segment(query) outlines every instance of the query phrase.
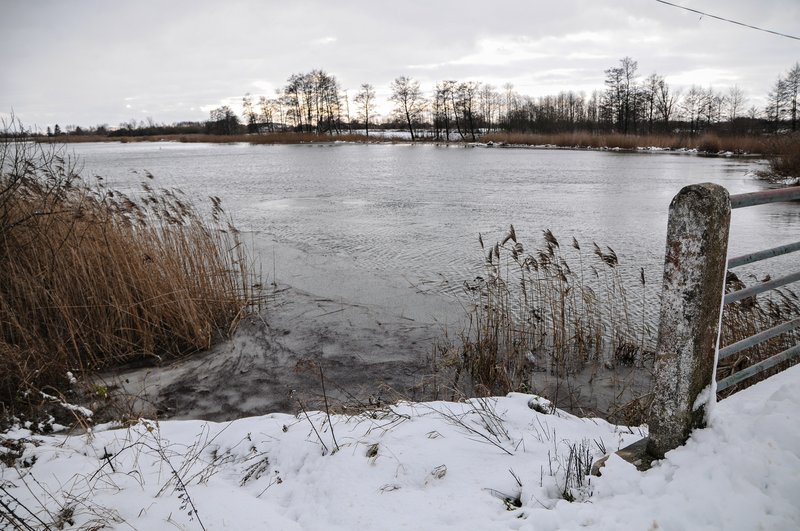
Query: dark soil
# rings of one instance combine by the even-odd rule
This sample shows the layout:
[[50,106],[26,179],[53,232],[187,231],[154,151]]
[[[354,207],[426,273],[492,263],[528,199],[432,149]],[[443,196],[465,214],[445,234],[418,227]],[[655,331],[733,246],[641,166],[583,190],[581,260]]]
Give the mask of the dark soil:
[[139,368],[99,376],[96,383],[109,390],[108,399],[98,399],[88,406],[96,411],[96,420],[140,416],[221,421],[276,412],[325,409],[325,394],[331,408],[340,411],[374,406],[400,398],[421,399],[420,384],[431,369],[426,360],[436,339],[443,335],[438,325],[389,314],[386,310],[320,299],[287,286],[281,286],[271,293],[266,312],[243,323],[232,338],[207,352],[157,367]]

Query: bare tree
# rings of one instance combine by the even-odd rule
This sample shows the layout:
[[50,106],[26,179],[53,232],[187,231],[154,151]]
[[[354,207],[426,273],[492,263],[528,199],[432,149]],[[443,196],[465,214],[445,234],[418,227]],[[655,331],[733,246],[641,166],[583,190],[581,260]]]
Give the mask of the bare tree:
[[275,110],[275,102],[262,95],[259,99],[260,118],[262,123],[268,128],[270,132],[274,132],[274,128],[275,118],[274,114]]
[[227,106],[222,106],[218,108],[210,111],[210,119],[206,125],[208,132],[213,134],[228,135],[236,134],[238,132],[240,123],[238,118],[234,112]]
[[773,86],[767,97],[767,105],[765,111],[768,120],[773,121],[776,132],[780,127],[780,123],[787,111],[787,107],[789,96],[786,80],[779,77]]
[[656,105],[659,113],[663,121],[665,131],[669,131],[669,120],[673,115],[676,108],[679,95],[678,93],[672,91],[664,79],[659,79],[658,88],[656,96]]
[[592,92],[592,95],[586,104],[586,117],[588,125],[593,131],[597,128],[600,118],[600,111],[601,93],[596,90]]
[[629,57],[625,57],[620,60],[620,65],[606,70],[606,89],[604,101],[607,115],[612,119],[618,130],[626,134],[636,127],[638,108],[638,88],[636,82],[636,74],[638,67],[638,62]]
[[709,87],[705,92],[702,99],[702,103],[700,113],[705,120],[707,124],[719,123],[722,119],[722,111],[726,104],[726,99],[724,95],[714,90],[713,87]]
[[348,125],[348,132],[352,134],[352,122],[349,104],[349,100],[348,89],[343,90],[344,95],[343,97],[345,104],[346,121]]
[[726,112],[727,118],[730,122],[734,122],[740,115],[746,102],[746,98],[743,90],[737,85],[729,87],[726,103]]
[[309,99],[313,105],[317,131],[318,133],[327,132],[331,134],[335,131],[340,133],[340,119],[341,113],[340,109],[339,86],[335,77],[322,70],[318,69],[312,71],[308,76],[308,84],[310,87],[310,94]]
[[363,120],[365,124],[366,134],[369,137],[369,129],[370,117],[374,114],[375,105],[374,101],[375,97],[374,87],[370,84],[364,82],[361,86],[359,91],[354,98],[354,102],[358,105],[357,111],[359,119]]
[[341,104],[339,96],[339,86],[336,78],[319,69],[303,74],[294,74],[289,77],[287,84],[283,89],[283,93],[288,109],[288,115],[298,130],[311,132],[315,129],[317,133],[340,131]]
[[690,123],[690,133],[693,135],[699,131],[700,118],[705,105],[706,91],[697,85],[692,85],[683,98],[681,108],[685,116]]
[[663,82],[663,78],[657,74],[653,73],[645,79],[642,88],[644,108],[644,115],[648,124],[648,133],[653,133],[653,128],[656,116],[657,116],[657,106],[659,87],[660,83]]
[[505,83],[503,86],[503,90],[505,91],[504,100],[506,123],[506,127],[510,129],[512,118],[517,110],[518,102],[518,96],[514,90],[514,85],[510,83]]
[[791,130],[796,132],[797,128],[798,98],[800,94],[800,62],[796,62],[794,66],[789,70],[784,81],[788,108],[787,109],[791,123]]
[[452,112],[450,103],[451,99],[451,93],[455,90],[456,82],[451,80],[446,80],[436,84],[432,101],[434,134],[435,138],[441,138],[441,131],[444,130],[444,138],[446,142],[450,140]]
[[477,138],[476,135],[476,114],[475,110],[476,104],[476,99],[481,85],[477,82],[465,82],[460,85],[459,91],[462,95],[463,109],[465,121],[469,129],[472,141],[475,142]]
[[487,84],[483,84],[479,92],[479,102],[480,114],[487,132],[491,132],[495,123],[496,123],[495,118],[498,112],[500,97],[494,86]]
[[243,117],[247,125],[248,134],[258,132],[258,125],[257,114],[255,111],[250,93],[246,93],[242,100]]
[[392,93],[390,101],[394,102],[396,106],[394,110],[397,115],[406,121],[413,142],[416,138],[414,128],[414,124],[419,122],[424,108],[425,102],[421,92],[419,82],[407,76],[401,76],[392,81],[390,88]]
[[304,114],[304,105],[302,96],[303,92],[301,88],[303,83],[303,74],[294,74],[289,77],[287,85],[283,89],[286,104],[288,108],[287,114],[288,118],[294,122],[294,126],[300,130],[304,130],[303,120]]

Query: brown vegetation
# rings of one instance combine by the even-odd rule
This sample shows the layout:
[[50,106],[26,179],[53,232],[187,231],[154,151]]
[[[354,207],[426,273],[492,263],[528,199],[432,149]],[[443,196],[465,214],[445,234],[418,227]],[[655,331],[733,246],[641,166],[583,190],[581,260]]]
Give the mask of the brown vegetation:
[[240,143],[263,144],[291,144],[314,143],[349,142],[368,142],[383,139],[378,136],[368,136],[361,134],[352,134],[344,133],[331,135],[327,134],[284,132],[274,132],[276,133],[223,135],[215,134],[180,134],[129,136],[68,135],[40,138],[40,142],[58,143],[87,142],[161,142],[159,141],[190,143]]
[[[544,247],[526,250],[512,227],[502,242],[488,247],[479,239],[486,258],[484,273],[473,282],[465,285],[471,304],[469,327],[458,341],[440,350],[440,368],[447,368],[452,374],[441,376],[442,385],[455,390],[455,395],[488,396],[517,391],[544,394],[557,406],[578,409],[584,406],[572,403],[572,387],[579,381],[590,386],[598,371],[618,367],[621,373],[632,369],[645,370],[651,366],[654,344],[652,331],[644,319],[634,317],[634,312],[643,316],[645,300],[645,275],[640,271],[640,285],[635,288],[636,312],[629,305],[627,290],[623,284],[617,256],[613,249],[595,244],[587,252],[575,239],[563,246],[549,230],[544,231]],[[631,383],[620,377],[612,406],[616,408],[634,397],[626,387]],[[595,415],[609,411],[593,411]]]
[[12,406],[43,400],[40,391],[57,394],[69,385],[67,371],[78,373],[138,360],[159,360],[208,348],[216,339],[229,336],[238,323],[260,300],[248,257],[235,228],[225,218],[218,199],[213,198],[213,221],[206,221],[180,193],[143,186],[142,193],[132,197],[80,179],[73,162],[59,147],[25,142],[4,142],[0,147],[0,261],[4,265],[0,285],[0,405]]
[[633,150],[652,147],[675,150],[686,149],[696,149],[701,152],[716,153],[724,150],[739,154],[762,154],[769,153],[769,145],[762,137],[750,136],[719,136],[710,132],[701,136],[681,135],[626,135],[618,133],[594,134],[587,132],[575,132],[573,133],[539,134],[527,133],[494,133],[485,135],[480,139],[484,142],[493,142],[498,144],[571,147],[584,148]]
[[[731,135],[721,136],[713,132],[697,136],[660,134],[646,135],[627,135],[619,133],[598,134],[580,132],[543,134],[535,133],[487,133],[480,138],[481,142],[507,145],[576,148],[635,150],[642,148],[656,148],[670,150],[692,150],[712,154],[727,152],[743,155],[758,155],[771,156],[771,172],[767,177],[795,177],[800,175],[800,135],[774,136]],[[91,135],[66,135],[38,138],[38,142],[53,143],[114,142],[154,142],[163,141],[189,143],[222,143],[287,144],[349,142],[385,142],[402,143],[406,141],[397,138],[387,139],[378,135],[352,134],[348,133],[328,134],[289,132],[273,132],[260,134],[238,134],[228,135],[193,133],[183,134],[113,136]]]
[[775,155],[770,160],[770,174],[768,177],[781,179],[790,178],[800,178],[800,134],[795,133],[791,135],[776,137],[769,142],[769,152]]
[[[646,421],[651,396],[650,389],[656,334],[644,318],[647,304],[645,274],[640,269],[638,282],[623,282],[616,253],[611,248],[595,245],[587,253],[573,237],[571,245],[562,245],[550,231],[544,231],[544,247],[526,251],[512,227],[502,242],[486,248],[480,240],[486,259],[483,275],[464,285],[472,302],[468,328],[457,342],[441,343],[435,351],[436,397],[449,389],[452,394],[444,397],[500,395],[515,391],[543,394],[557,406],[578,413],[604,416],[613,422],[636,424]],[[779,324],[800,317],[800,298],[788,288],[725,306],[720,344],[725,346]],[[721,378],[797,344],[800,333],[796,329],[721,361],[717,374]],[[612,394],[606,407],[587,406],[580,395],[596,395],[595,385],[600,392]],[[785,364],[726,390],[726,396],[784,368]],[[737,289],[744,286],[729,282],[728,289]],[[612,375],[600,383],[603,373]]]

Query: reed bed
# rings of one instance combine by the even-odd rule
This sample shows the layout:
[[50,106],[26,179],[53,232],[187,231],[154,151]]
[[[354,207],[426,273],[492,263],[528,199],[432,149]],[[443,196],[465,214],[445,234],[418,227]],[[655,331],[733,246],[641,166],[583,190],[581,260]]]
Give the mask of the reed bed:
[[0,279],[0,403],[11,407],[23,400],[40,400],[38,391],[66,389],[72,376],[135,361],[157,361],[206,349],[219,339],[229,336],[242,318],[260,306],[259,282],[238,232],[226,216],[218,198],[212,198],[211,219],[205,219],[179,191],[159,190],[144,182],[141,194],[134,196],[106,188],[100,180],[91,184],[80,177],[75,161],[65,155],[63,147],[33,143],[7,141],[0,146],[0,257],[3,273]]
[[687,150],[696,149],[701,152],[714,153],[725,151],[741,154],[758,154],[771,153],[769,144],[762,137],[741,135],[737,136],[719,136],[713,133],[707,133],[699,136],[683,135],[627,135],[615,133],[607,134],[593,134],[589,132],[567,132],[551,134],[517,133],[495,133],[484,135],[481,140],[485,142],[503,143],[514,145],[549,146],[602,149],[612,149],[635,150],[641,148],[654,148],[676,150]]
[[[631,281],[632,275],[622,275],[618,256],[613,249],[593,244],[585,250],[575,238],[566,246],[549,230],[543,231],[543,245],[531,251],[526,250],[512,226],[500,242],[489,246],[479,236],[479,243],[485,257],[482,275],[464,285],[469,300],[468,325],[457,341],[444,341],[435,347],[434,367],[436,374],[434,395],[438,398],[447,390],[453,394],[444,397],[503,395],[509,392],[531,392],[544,395],[556,405],[577,413],[603,416],[612,421],[636,424],[646,421],[649,408],[657,324],[649,324],[646,317],[653,289],[660,291],[660,286],[647,285],[644,269],[639,269],[638,282]],[[800,317],[800,300],[795,292],[787,288],[730,305],[724,309],[720,345],[725,346],[786,321]],[[784,350],[800,342],[800,329],[777,337],[722,361],[717,370],[719,379]],[[731,388],[724,396],[749,385],[785,367],[781,367]],[[727,290],[743,287],[743,283],[729,273]]]
[[765,173],[761,176],[769,180],[781,180],[789,178],[793,178],[796,180],[800,178],[800,133],[775,137],[769,140],[769,152],[774,155],[770,159],[770,171]]
[[368,136],[363,134],[337,133],[332,135],[328,134],[285,132],[270,132],[272,133],[223,135],[198,133],[180,134],[148,135],[114,136],[86,135],[64,135],[56,137],[49,137],[37,139],[38,142],[59,144],[64,143],[99,142],[158,142],[162,141],[188,143],[239,143],[262,144],[292,144],[315,143],[350,142],[370,142],[387,140],[377,135]]
[[[576,239],[564,246],[549,229],[543,232],[544,245],[528,252],[512,226],[501,242],[487,246],[480,236],[479,242],[485,257],[484,273],[464,286],[470,300],[469,324],[457,345],[451,344],[441,358],[446,366],[453,367],[452,387],[468,395],[493,395],[517,391],[540,392],[536,387],[537,375],[546,374],[565,381],[580,373],[589,374],[599,369],[619,366],[645,368],[651,366],[653,349],[653,333],[644,318],[646,301],[644,272],[640,271],[640,285],[630,298],[620,273],[618,257],[613,249],[593,243],[590,250],[583,249]],[[635,313],[631,304],[640,305]]]
[[[797,154],[800,150],[800,137],[796,135],[757,136],[749,135],[728,135],[720,136],[712,132],[701,135],[676,134],[627,135],[617,133],[595,134],[583,131],[549,134],[527,133],[490,133],[482,136],[480,141],[498,144],[577,148],[636,150],[643,148],[655,148],[669,150],[692,150],[712,154],[727,152],[739,154],[759,154],[771,157],[776,176],[797,176],[800,165]],[[380,142],[407,143],[411,140],[383,137],[378,132],[370,136],[364,134],[344,133],[327,134],[291,132],[270,132],[259,134],[242,134],[226,135],[195,133],[117,136],[91,135],[65,135],[37,138],[38,142],[56,144],[90,142],[151,142],[214,143],[288,144],[348,142]]]
[[108,135],[98,134],[82,134],[78,135],[72,134],[65,134],[51,137],[36,137],[36,142],[58,145],[68,143],[84,143],[101,142],[120,141],[120,137],[109,137]]
[[308,143],[352,142],[368,142],[385,141],[386,139],[376,134],[369,136],[362,134],[343,133],[327,134],[305,133],[279,132],[256,135],[249,135],[247,141],[253,144],[285,144]]

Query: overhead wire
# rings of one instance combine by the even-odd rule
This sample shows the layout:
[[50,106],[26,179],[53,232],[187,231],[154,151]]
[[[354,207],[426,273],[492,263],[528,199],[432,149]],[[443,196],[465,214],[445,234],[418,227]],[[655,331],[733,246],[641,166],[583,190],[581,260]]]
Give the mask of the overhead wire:
[[708,17],[738,25],[752,29],[796,40],[800,40],[800,37],[795,36],[759,27],[745,23],[733,20],[701,11],[669,2],[665,0],[656,0],[657,2],[674,7],[702,15]]

